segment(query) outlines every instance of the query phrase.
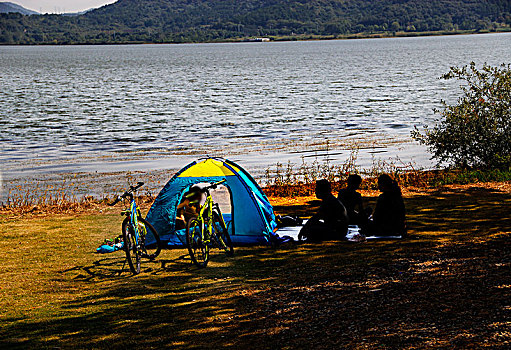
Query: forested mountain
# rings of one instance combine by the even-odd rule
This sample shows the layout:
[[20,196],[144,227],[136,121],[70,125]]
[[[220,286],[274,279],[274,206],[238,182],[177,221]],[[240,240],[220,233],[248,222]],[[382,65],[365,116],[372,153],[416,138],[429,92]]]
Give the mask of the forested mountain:
[[376,33],[391,34],[397,32],[414,32],[480,30],[494,30],[498,28],[509,28],[511,21],[511,1],[506,0],[291,0],[120,0],[114,3],[75,17],[55,15],[25,16],[17,14],[0,14],[0,43],[110,43],[133,42],[191,42],[240,39],[245,37],[262,36],[278,37],[339,36],[361,33],[368,35]]
[[0,13],[19,13],[25,15],[32,15],[39,14],[35,11],[33,11],[25,8],[19,5],[9,2],[0,2]]

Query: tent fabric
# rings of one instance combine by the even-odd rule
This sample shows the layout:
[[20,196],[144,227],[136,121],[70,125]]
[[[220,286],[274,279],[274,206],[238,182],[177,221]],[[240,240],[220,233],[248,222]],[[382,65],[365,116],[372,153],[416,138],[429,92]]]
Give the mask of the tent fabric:
[[232,240],[235,245],[264,244],[272,241],[276,227],[276,221],[272,206],[262,190],[248,172],[238,165],[229,160],[218,158],[206,158],[191,163],[186,166],[170,179],[158,195],[146,218],[158,232],[164,246],[173,247],[179,247],[185,244],[184,229],[176,232],[175,226],[177,207],[181,200],[183,195],[190,187],[199,183],[212,183],[225,180],[223,184],[228,188],[231,198],[231,213],[223,213]]

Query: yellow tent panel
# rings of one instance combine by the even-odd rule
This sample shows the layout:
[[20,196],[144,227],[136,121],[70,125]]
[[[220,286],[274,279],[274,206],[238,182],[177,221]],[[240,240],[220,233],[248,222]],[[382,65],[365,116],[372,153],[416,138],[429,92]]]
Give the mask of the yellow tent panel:
[[[207,159],[192,166],[177,177],[203,177],[226,176],[233,176],[235,175],[231,170],[224,166],[223,162],[213,159]],[[237,171],[239,169],[233,169]]]

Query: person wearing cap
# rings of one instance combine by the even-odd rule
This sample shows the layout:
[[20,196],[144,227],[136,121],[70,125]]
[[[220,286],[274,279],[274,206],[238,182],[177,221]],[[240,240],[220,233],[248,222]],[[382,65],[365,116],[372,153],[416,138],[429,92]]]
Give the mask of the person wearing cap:
[[344,239],[346,235],[348,227],[348,217],[346,209],[342,203],[332,194],[330,181],[323,179],[316,182],[316,197],[322,201],[318,212],[309,219],[300,232],[299,238],[309,241],[338,240]]

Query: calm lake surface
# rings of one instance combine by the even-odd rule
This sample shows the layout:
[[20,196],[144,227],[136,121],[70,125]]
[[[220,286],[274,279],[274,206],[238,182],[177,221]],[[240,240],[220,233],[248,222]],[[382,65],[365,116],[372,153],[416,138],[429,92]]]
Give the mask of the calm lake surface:
[[172,45],[0,47],[0,153],[1,173],[4,180],[62,172],[94,172],[179,168],[190,160],[207,154],[229,157],[252,169],[290,160],[299,163],[302,159],[328,155],[334,161],[343,161],[356,144],[361,147],[360,162],[369,163],[374,154],[381,158],[399,156],[406,161],[412,160],[423,166],[432,166],[426,150],[411,141],[410,132],[415,125],[432,124],[436,117],[432,111],[443,99],[453,103],[459,95],[458,82],[437,79],[452,66],[466,65],[471,61],[494,64],[509,63],[511,58],[511,34],[490,34],[486,35],[299,42]]

